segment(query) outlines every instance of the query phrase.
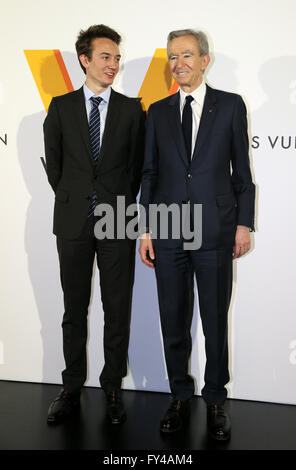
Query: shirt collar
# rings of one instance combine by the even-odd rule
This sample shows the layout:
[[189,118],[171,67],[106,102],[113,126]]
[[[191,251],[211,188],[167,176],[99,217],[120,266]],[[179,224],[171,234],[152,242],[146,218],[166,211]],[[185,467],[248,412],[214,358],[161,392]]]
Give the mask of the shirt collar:
[[180,87],[180,102],[181,110],[183,107],[185,102],[186,96],[191,95],[194,99],[194,101],[198,103],[201,107],[203,104],[206,92],[206,85],[204,79],[201,84],[194,90],[190,93],[188,93],[184,92]]
[[86,84],[85,85],[84,83],[83,88],[85,99],[86,101],[90,100],[91,97],[96,97],[100,96],[103,100],[105,102],[108,104],[109,102],[111,92],[111,88],[110,86],[100,94],[98,95],[97,95],[92,91],[88,88]]

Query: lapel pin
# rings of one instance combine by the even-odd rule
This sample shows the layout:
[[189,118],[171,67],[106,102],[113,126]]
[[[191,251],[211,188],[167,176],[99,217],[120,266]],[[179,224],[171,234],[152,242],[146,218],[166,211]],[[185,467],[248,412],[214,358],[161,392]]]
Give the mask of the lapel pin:
[[209,112],[212,112],[213,111],[211,107],[209,110]]

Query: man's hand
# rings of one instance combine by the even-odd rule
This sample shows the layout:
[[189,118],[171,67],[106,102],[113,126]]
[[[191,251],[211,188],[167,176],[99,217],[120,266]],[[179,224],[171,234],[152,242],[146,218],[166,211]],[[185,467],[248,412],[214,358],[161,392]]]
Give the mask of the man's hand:
[[154,260],[155,258],[153,247],[153,244],[151,238],[150,233],[147,233],[140,236],[140,245],[139,252],[142,262],[147,266],[151,268],[154,268],[154,264],[149,259]]
[[234,259],[238,258],[247,253],[250,249],[251,241],[250,236],[250,232],[249,227],[244,226],[242,225],[238,225],[237,227],[235,239],[235,244],[233,248],[233,259]]

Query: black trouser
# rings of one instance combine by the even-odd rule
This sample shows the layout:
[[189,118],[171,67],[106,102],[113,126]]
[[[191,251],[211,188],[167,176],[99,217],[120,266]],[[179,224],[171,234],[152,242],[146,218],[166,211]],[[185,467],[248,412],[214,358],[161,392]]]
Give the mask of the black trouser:
[[191,336],[190,331],[193,307],[193,273],[195,273],[197,283],[200,313],[205,339],[206,360],[205,375],[205,385],[201,394],[208,403],[221,403],[225,400],[227,393],[224,385],[229,381],[228,362],[227,320],[232,288],[232,250],[202,250],[184,251],[182,242],[178,245],[169,245],[155,240],[155,269],[156,273],[161,322],[166,362],[171,391],[175,398],[183,400],[190,398],[194,393],[194,383],[192,378],[188,373],[188,362],[191,352]]
[[127,371],[127,360],[130,326],[130,318],[135,259],[135,241],[127,240],[97,240],[94,236],[94,217],[90,217],[79,239],[69,240],[57,237],[57,243],[60,265],[61,280],[64,296],[65,311],[62,324],[63,332],[63,346],[66,368],[62,373],[64,388],[71,393],[80,390],[86,379],[87,373],[86,347],[87,335],[87,317],[91,291],[91,284],[94,259],[96,254],[100,278],[100,286],[104,315],[104,351],[105,363],[100,376],[100,384],[107,392],[121,387],[121,382]]

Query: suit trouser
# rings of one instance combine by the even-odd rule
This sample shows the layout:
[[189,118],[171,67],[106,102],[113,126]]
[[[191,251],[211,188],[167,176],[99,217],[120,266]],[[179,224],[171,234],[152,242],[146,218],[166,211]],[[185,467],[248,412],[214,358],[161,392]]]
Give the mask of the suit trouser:
[[65,310],[62,323],[63,333],[63,348],[66,367],[62,374],[64,388],[70,392],[75,392],[81,389],[87,377],[87,358],[86,353],[87,331],[87,318],[91,292],[91,285],[94,259],[96,254],[99,272],[101,296],[104,313],[104,336],[103,340],[105,364],[100,376],[100,384],[107,392],[121,387],[121,382],[127,371],[127,359],[129,339],[132,292],[134,277],[135,253],[135,240],[99,240],[94,237],[94,228],[95,218],[90,216],[80,237],[74,240],[67,240],[57,236],[57,243],[60,265],[61,284],[63,289]]
[[221,403],[225,400],[227,393],[225,386],[229,380],[228,363],[227,320],[232,290],[232,249],[226,250],[201,250],[184,251],[182,241],[178,246],[155,240],[155,267],[157,283],[161,324],[163,337],[165,356],[171,391],[176,399],[186,400],[194,394],[194,383],[192,378],[188,373],[188,362],[191,352],[191,336],[190,331],[192,318],[194,297],[193,289],[194,273],[196,277],[199,301],[199,307],[205,340],[206,359],[205,376],[205,385],[202,390],[202,396],[209,403]]

